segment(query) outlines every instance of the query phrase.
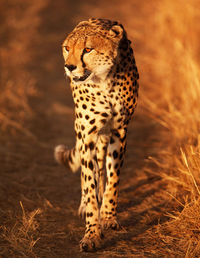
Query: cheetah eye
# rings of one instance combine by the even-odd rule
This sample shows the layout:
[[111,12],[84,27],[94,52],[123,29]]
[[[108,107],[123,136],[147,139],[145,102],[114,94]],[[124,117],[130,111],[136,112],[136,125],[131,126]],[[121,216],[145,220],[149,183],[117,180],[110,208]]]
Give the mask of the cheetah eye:
[[94,49],[92,48],[85,48],[84,51],[84,53],[89,53]]
[[69,46],[64,46],[64,48],[68,53],[70,49]]

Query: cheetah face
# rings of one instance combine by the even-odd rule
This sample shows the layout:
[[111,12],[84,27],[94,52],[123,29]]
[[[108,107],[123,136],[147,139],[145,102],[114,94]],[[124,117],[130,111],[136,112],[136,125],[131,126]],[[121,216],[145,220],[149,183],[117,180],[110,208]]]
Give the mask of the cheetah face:
[[108,35],[102,35],[102,33],[97,33],[91,32],[91,27],[83,29],[73,32],[67,37],[63,44],[63,54],[65,62],[65,69],[66,75],[70,77],[73,83],[79,83],[87,81],[98,82],[106,79],[114,64],[117,56],[118,50],[118,45],[120,40],[122,36],[123,30],[120,26],[114,26],[116,30],[108,31]]

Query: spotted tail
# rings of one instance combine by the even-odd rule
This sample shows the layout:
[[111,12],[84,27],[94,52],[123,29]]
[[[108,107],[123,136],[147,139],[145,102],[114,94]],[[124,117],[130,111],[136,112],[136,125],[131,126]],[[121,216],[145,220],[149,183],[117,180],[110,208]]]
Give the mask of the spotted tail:
[[78,152],[75,148],[69,150],[65,145],[59,145],[55,147],[54,154],[55,159],[59,164],[64,165],[68,168],[73,172],[75,172],[79,169],[80,165],[80,156]]

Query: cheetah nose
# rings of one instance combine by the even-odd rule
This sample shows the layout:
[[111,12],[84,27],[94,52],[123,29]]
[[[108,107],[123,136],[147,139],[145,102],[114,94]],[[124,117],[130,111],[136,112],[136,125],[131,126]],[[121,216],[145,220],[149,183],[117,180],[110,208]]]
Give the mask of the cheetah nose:
[[74,65],[71,65],[65,64],[65,66],[68,70],[72,72],[74,70],[78,67]]

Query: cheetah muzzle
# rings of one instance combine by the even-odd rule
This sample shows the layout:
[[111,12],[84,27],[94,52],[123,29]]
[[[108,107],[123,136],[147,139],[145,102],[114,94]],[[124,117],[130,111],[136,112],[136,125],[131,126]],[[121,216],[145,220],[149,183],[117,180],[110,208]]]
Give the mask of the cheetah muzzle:
[[137,104],[138,94],[138,81],[139,77],[132,48],[131,43],[123,26],[119,22],[102,19],[90,19],[79,23],[64,41],[62,46],[65,65],[65,69],[66,75],[70,78],[70,82],[75,108],[75,121],[76,143],[74,147],[70,149],[63,145],[58,145],[55,149],[55,159],[61,164],[63,164],[75,173],[81,166],[81,201],[79,211],[80,216],[85,218],[86,225],[85,234],[80,243],[80,251],[93,251],[101,247],[102,236],[102,232],[109,228],[114,229],[119,228],[117,217],[117,204],[120,170],[123,164],[126,147],[126,140],[128,125],[133,115]]
[[85,72],[83,76],[79,77],[77,76],[73,77],[73,81],[76,82],[80,82],[84,81],[91,75],[91,71],[87,70],[85,70]]

